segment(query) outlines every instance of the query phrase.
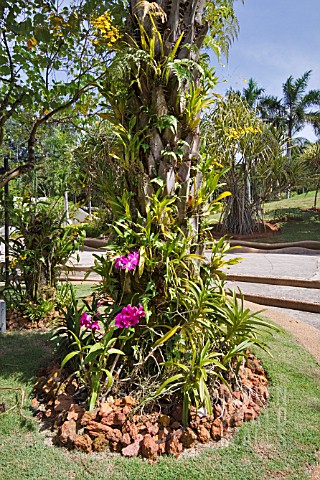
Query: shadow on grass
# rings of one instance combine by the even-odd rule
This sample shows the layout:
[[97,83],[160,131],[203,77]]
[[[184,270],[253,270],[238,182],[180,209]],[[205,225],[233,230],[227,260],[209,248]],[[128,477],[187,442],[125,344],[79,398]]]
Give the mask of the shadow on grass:
[[22,383],[26,385],[33,385],[37,371],[42,367],[47,365],[52,355],[52,349],[50,339],[50,335],[47,331],[46,333],[23,331],[19,332],[15,331],[0,335],[0,373],[2,380],[14,380],[15,383]]

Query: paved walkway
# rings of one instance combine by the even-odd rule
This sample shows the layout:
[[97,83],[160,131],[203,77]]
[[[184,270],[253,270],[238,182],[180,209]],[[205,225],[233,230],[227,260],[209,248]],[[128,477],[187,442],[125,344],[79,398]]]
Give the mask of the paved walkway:
[[[232,258],[241,257],[242,261],[238,264],[230,266],[227,271],[236,274],[246,274],[269,277],[297,278],[315,280],[320,280],[320,255],[300,255],[261,253],[238,253],[235,249],[233,254],[227,254],[227,258]],[[73,255],[71,263],[80,266],[89,266],[93,265],[94,259],[94,254],[103,255],[104,251],[86,251],[78,253],[80,258],[79,263],[77,263],[76,255]]]
[[[312,326],[305,323],[299,319],[289,315],[281,309],[269,309],[269,308],[264,311],[263,315],[282,327],[295,336],[300,344],[306,348],[316,359],[320,363],[320,330],[316,329]],[[261,306],[250,302],[245,302],[245,307],[254,312],[261,310]]]
[[[234,250],[233,254],[228,254],[227,258],[241,257],[243,261],[225,270],[229,278],[236,277],[237,281],[228,282],[229,287],[235,289],[240,288],[244,295],[251,295],[259,297],[275,297],[292,301],[320,306],[320,254],[307,254],[257,253],[241,253]],[[292,332],[307,349],[320,361],[320,313],[312,313],[295,309],[268,307],[265,314],[288,330]],[[79,259],[74,255],[68,265],[76,270],[68,277],[72,280],[83,281],[84,272],[90,269],[94,262],[94,254],[103,255],[103,251],[85,251],[79,253]],[[255,302],[246,304],[255,311],[265,308]],[[95,274],[90,274],[89,281],[99,281],[99,277]],[[309,288],[300,287],[295,285],[303,284],[304,281]],[[247,281],[253,277],[261,283]]]
[[[233,276],[238,280],[227,283],[229,287],[235,289],[240,288],[241,292],[250,300],[259,303],[259,297],[269,297],[289,301],[287,308],[276,308],[278,312],[286,313],[295,318],[320,330],[320,254],[316,255],[298,255],[275,253],[239,253],[235,249],[232,254],[228,254],[227,258],[241,257],[243,261],[226,269],[227,276]],[[103,255],[104,251],[85,251],[79,253],[79,263],[75,254],[67,265],[77,268],[75,272],[69,274],[70,280],[81,281],[83,277],[83,271],[88,269],[94,264],[94,254]],[[296,286],[282,285],[274,285],[278,280],[282,281],[286,279],[289,284],[293,279],[298,283],[305,282],[310,283],[309,288],[300,288]],[[290,308],[290,301],[301,303],[300,309],[306,303],[306,310],[310,310],[308,304],[316,305],[319,310],[314,312],[299,310]],[[250,282],[250,276],[262,282],[269,280],[270,284]],[[89,281],[99,281],[99,277],[95,274],[90,274]],[[261,304],[271,306],[270,302],[265,303]],[[246,282],[241,281],[247,276]],[[316,289],[311,287],[317,285]]]
[[[254,299],[255,303],[259,303],[259,296],[263,305],[272,305],[272,302],[263,302],[263,297],[280,300],[282,305],[290,308],[277,308],[277,310],[290,315],[320,330],[320,255],[301,255],[262,253],[243,253],[240,255],[243,260],[239,264],[233,265],[227,270],[227,275],[237,279],[235,282],[228,282],[228,286],[233,289],[240,289],[242,293],[250,299]],[[273,278],[275,282],[283,280],[283,283],[291,283],[296,286],[272,284]],[[247,280],[251,277],[262,283],[258,283],[251,281],[241,281],[241,277]],[[228,258],[234,258],[238,256],[236,252],[228,255]],[[299,287],[299,284],[304,284],[305,281],[309,288]],[[263,277],[271,283],[263,283]],[[315,306],[314,310],[310,313],[310,307]]]
[[[254,277],[262,282],[269,280],[271,283],[228,282],[228,286],[235,289],[239,286],[245,295],[249,293],[259,296],[274,297],[289,299],[302,303],[320,304],[320,255],[296,255],[276,253],[239,253],[235,250],[228,258],[240,257],[244,259],[238,264],[230,266],[226,271],[228,276],[232,275],[238,277]],[[281,308],[268,307],[263,314],[295,335],[300,343],[320,362],[320,313],[312,313],[304,311]],[[94,261],[94,253],[101,254],[101,252],[84,251],[80,253],[80,261],[78,267],[85,268],[91,266]],[[293,286],[271,284],[276,281],[299,284],[306,282],[309,286],[315,284],[318,288],[304,288]],[[246,301],[246,305],[254,312],[266,307]],[[75,275],[81,278],[81,272],[75,272]],[[94,279],[93,275],[88,278]]]
[[241,257],[243,260],[239,264],[231,266],[229,271],[235,274],[247,274],[259,276],[289,278],[313,280],[320,280],[320,251],[318,255],[298,255],[275,253],[238,253],[234,249],[234,253],[226,255],[229,258]]

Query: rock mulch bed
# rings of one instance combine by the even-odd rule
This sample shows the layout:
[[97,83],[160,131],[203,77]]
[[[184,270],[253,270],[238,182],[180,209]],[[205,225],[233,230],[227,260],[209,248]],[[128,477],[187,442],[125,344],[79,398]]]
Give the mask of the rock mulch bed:
[[36,396],[31,402],[37,416],[45,426],[54,432],[54,443],[69,449],[76,449],[89,453],[93,451],[98,452],[107,450],[119,453],[126,457],[134,457],[140,455],[147,459],[153,460],[160,455],[167,454],[177,457],[185,450],[198,444],[205,444],[210,441],[218,441],[244,422],[256,419],[269,398],[266,376],[260,362],[252,354],[240,369],[236,389],[228,388],[223,383],[216,389],[216,397],[213,402],[213,415],[202,415],[193,409],[190,415],[189,425],[185,428],[181,424],[183,406],[179,405],[167,410],[157,411],[142,415],[136,413],[135,399],[130,396],[115,398],[110,397],[91,413],[86,410],[83,398],[81,404],[78,383],[72,378],[61,382],[61,371],[54,365],[39,373],[35,388]]

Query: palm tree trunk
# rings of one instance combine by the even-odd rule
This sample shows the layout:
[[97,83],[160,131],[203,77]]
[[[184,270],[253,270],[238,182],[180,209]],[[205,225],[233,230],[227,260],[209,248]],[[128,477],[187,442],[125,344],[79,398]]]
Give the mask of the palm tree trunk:
[[[151,180],[156,177],[162,178],[165,186],[164,193],[168,195],[177,194],[178,220],[182,227],[186,227],[186,216],[191,217],[194,230],[198,231],[199,217],[187,208],[189,197],[194,197],[201,185],[202,179],[200,175],[192,174],[192,166],[196,165],[199,159],[200,141],[199,125],[191,126],[187,120],[186,101],[191,88],[196,89],[200,88],[199,76],[196,68],[190,66],[191,72],[188,80],[181,84],[175,71],[169,67],[168,75],[155,73],[146,62],[138,72],[133,72],[129,81],[129,99],[128,120],[133,116],[137,119],[136,132],[146,130],[145,142],[150,147],[140,152],[140,169],[135,164],[128,178],[129,188],[135,192],[140,211],[144,212],[148,198],[154,191]],[[152,16],[153,24],[143,10],[138,0],[131,0],[130,5],[130,16],[127,21],[130,34],[143,49],[142,40],[137,33],[140,25],[150,38],[154,38],[156,47],[154,51],[155,61],[161,63],[171,55],[173,59],[198,61],[200,49],[203,43],[208,27],[202,20],[205,0],[179,0],[174,2],[167,0],[157,2],[163,22],[156,16]],[[162,117],[169,116],[176,118],[176,128],[159,128]],[[182,40],[174,57],[173,50],[183,32]],[[196,45],[198,49],[189,49],[190,44]],[[200,115],[200,111],[195,111],[194,116]],[[156,122],[149,122],[151,117]]]

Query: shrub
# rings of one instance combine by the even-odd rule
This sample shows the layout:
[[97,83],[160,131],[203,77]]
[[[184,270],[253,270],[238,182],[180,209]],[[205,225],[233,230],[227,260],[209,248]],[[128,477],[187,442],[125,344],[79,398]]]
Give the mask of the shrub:
[[60,274],[70,256],[78,249],[84,235],[75,225],[64,225],[65,217],[59,204],[43,201],[37,203],[27,200],[23,200],[20,205],[16,205],[12,213],[12,222],[15,226],[15,231],[11,234],[9,246],[10,261],[9,266],[9,284],[4,291],[5,298],[11,305],[21,311],[29,313],[32,319],[39,319],[47,314],[53,306]]

